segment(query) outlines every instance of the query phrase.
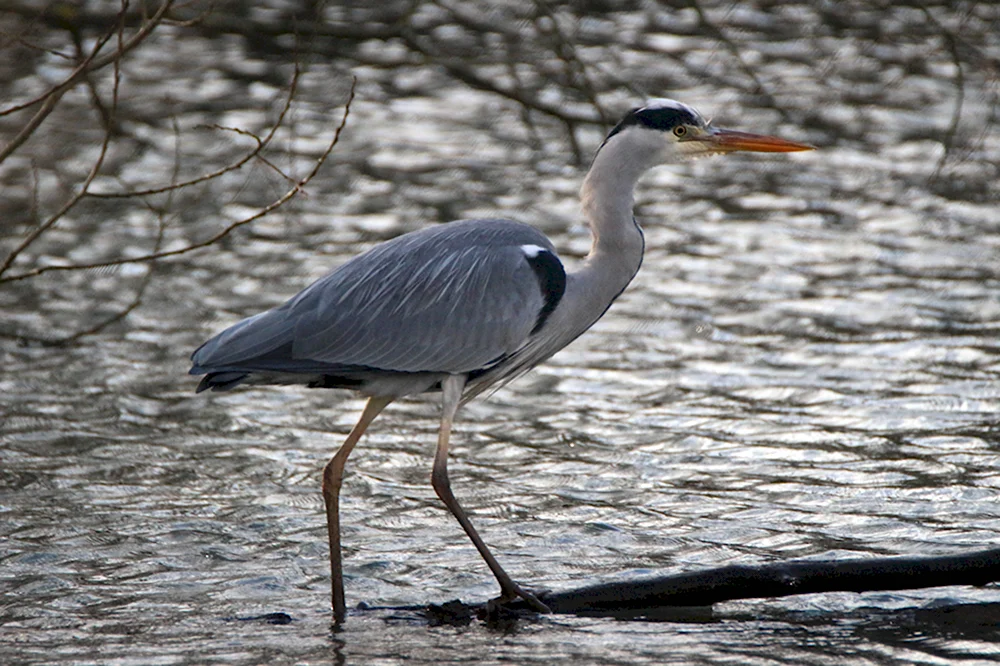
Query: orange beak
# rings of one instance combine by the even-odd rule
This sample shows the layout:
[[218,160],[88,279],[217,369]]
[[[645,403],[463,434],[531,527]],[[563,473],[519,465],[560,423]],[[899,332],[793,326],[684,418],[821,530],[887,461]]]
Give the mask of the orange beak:
[[742,151],[765,152],[789,152],[815,150],[814,146],[808,144],[795,142],[772,136],[756,134],[719,128],[710,127],[703,136],[692,137],[692,141],[705,142],[708,152],[729,152]]

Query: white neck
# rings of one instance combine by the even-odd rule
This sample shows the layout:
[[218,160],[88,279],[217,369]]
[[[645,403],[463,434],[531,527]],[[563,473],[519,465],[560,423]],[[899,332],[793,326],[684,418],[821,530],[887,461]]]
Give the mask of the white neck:
[[601,302],[599,313],[603,312],[613,299],[627,286],[638,270],[642,260],[644,245],[643,235],[633,216],[634,189],[640,176],[652,166],[662,161],[664,145],[659,137],[652,137],[645,131],[629,131],[616,136],[601,148],[585,178],[581,191],[582,210],[593,235],[593,246],[582,267],[572,276],[586,289],[588,302]]
[[526,369],[549,357],[588,329],[606,310],[631,281],[639,269],[643,257],[644,243],[642,232],[633,217],[633,190],[640,176],[651,167],[663,161],[666,145],[662,137],[652,131],[631,128],[617,134],[600,149],[584,181],[581,191],[582,210],[593,235],[592,249],[578,270],[567,275],[566,289],[560,303],[551,314],[543,329],[548,334],[537,336],[520,354],[520,368]]
[[533,346],[529,357],[532,362],[549,357],[589,328],[606,310],[631,281],[639,269],[643,257],[644,243],[642,232],[633,217],[633,190],[640,176],[652,166],[663,161],[665,145],[658,135],[642,130],[628,130],[615,136],[600,149],[584,181],[581,191],[582,210],[593,234],[592,249],[578,270],[567,275],[566,290],[560,304],[553,312],[545,328],[551,333]]

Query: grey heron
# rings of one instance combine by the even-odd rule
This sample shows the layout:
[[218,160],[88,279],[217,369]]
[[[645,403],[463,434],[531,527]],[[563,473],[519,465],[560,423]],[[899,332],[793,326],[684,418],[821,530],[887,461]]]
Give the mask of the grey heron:
[[644,234],[633,216],[633,190],[640,176],[651,167],[682,158],[737,151],[788,152],[813,149],[808,145],[774,137],[715,128],[690,106],[668,99],[655,99],[627,113],[599,147],[581,188],[582,211],[593,235],[591,251],[574,272],[567,272],[551,240],[530,225],[504,219],[463,220],[415,231],[380,244],[334,269],[279,307],[242,320],[204,343],[193,353],[190,374],[205,374],[196,391],[225,391],[242,384],[303,384],[309,387],[351,389],[368,398],[358,422],[326,466],[322,479],[329,538],[333,613],[337,624],[345,619],[339,516],[339,497],[346,459],[371,423],[387,405],[402,396],[440,390],[443,409],[432,472],[432,487],[470,538],[500,584],[500,603],[521,597],[540,612],[549,610],[539,599],[513,581],[489,550],[452,492],[446,467],[452,425],[459,406],[490,387],[510,381],[552,356],[592,326],[638,273],[644,252]]

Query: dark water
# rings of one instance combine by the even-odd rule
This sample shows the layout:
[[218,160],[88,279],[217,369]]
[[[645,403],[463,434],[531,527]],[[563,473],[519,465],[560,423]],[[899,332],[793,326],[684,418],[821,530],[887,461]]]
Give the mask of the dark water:
[[[785,118],[757,96],[725,43],[699,32],[673,37],[692,13],[635,11],[576,18],[577,38],[615,115],[642,98],[614,80],[692,103],[722,125],[814,142],[820,151],[786,156],[731,156],[660,169],[643,180],[636,212],[646,230],[648,254],[637,280],[592,331],[522,380],[461,411],[451,467],[454,489],[512,576],[537,587],[561,588],[624,577],[784,559],[946,554],[994,546],[1000,536],[1000,214],[995,193],[1000,156],[995,78],[980,59],[998,58],[995,11],[978,4],[956,12],[899,8],[880,16],[857,11],[847,26],[808,4],[754,11],[726,5],[707,14],[737,37],[745,61],[775,95]],[[434,628],[389,606],[490,598],[493,579],[428,484],[438,414],[434,399],[401,402],[387,410],[352,457],[343,495],[348,604],[367,603],[381,609],[354,612],[343,632],[330,633],[327,558],[318,473],[356,418],[362,402],[347,393],[271,388],[194,396],[186,357],[210,333],[288,297],[330,268],[385,237],[449,219],[501,213],[538,225],[571,263],[589,247],[574,199],[582,176],[563,126],[541,115],[527,120],[512,103],[421,66],[380,68],[354,64],[359,89],[342,141],[307,195],[206,250],[158,263],[46,275],[0,285],[4,338],[0,339],[0,661],[7,663],[596,663],[985,663],[1000,656],[997,588],[952,587],[910,592],[822,595],[719,605],[711,622],[666,624],[555,617],[510,628]],[[246,145],[205,123],[264,130],[279,110],[291,67],[236,40],[198,37],[158,41],[129,62],[121,108],[134,132],[121,143],[97,189],[140,188],[217,169]],[[260,162],[169,199],[87,200],[14,266],[26,270],[62,259],[83,262],[197,242],[282,195],[289,184]],[[4,185],[4,256],[27,231],[33,197],[49,215],[70,187],[55,177],[85,174],[102,133],[75,119],[90,99],[83,89],[70,94],[40,136],[0,167]],[[274,165],[303,176],[340,120],[349,68],[310,61]],[[65,347],[38,344],[86,329],[129,304],[148,278],[139,306],[122,321]],[[958,69],[943,26],[960,29],[961,112],[955,125]],[[574,133],[583,155],[597,148],[603,129],[584,123]],[[5,87],[7,100],[28,98],[33,79],[23,72]],[[178,123],[142,124],[159,104],[169,104]],[[548,99],[587,108],[554,78]],[[33,66],[50,77],[67,66],[54,57]],[[246,619],[286,612],[289,625]]]

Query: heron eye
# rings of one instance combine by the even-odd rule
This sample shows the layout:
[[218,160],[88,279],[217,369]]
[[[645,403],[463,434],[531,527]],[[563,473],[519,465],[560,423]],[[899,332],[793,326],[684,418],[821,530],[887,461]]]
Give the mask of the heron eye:
[[686,136],[688,132],[687,128],[683,125],[679,125],[673,129],[673,134],[678,138]]

